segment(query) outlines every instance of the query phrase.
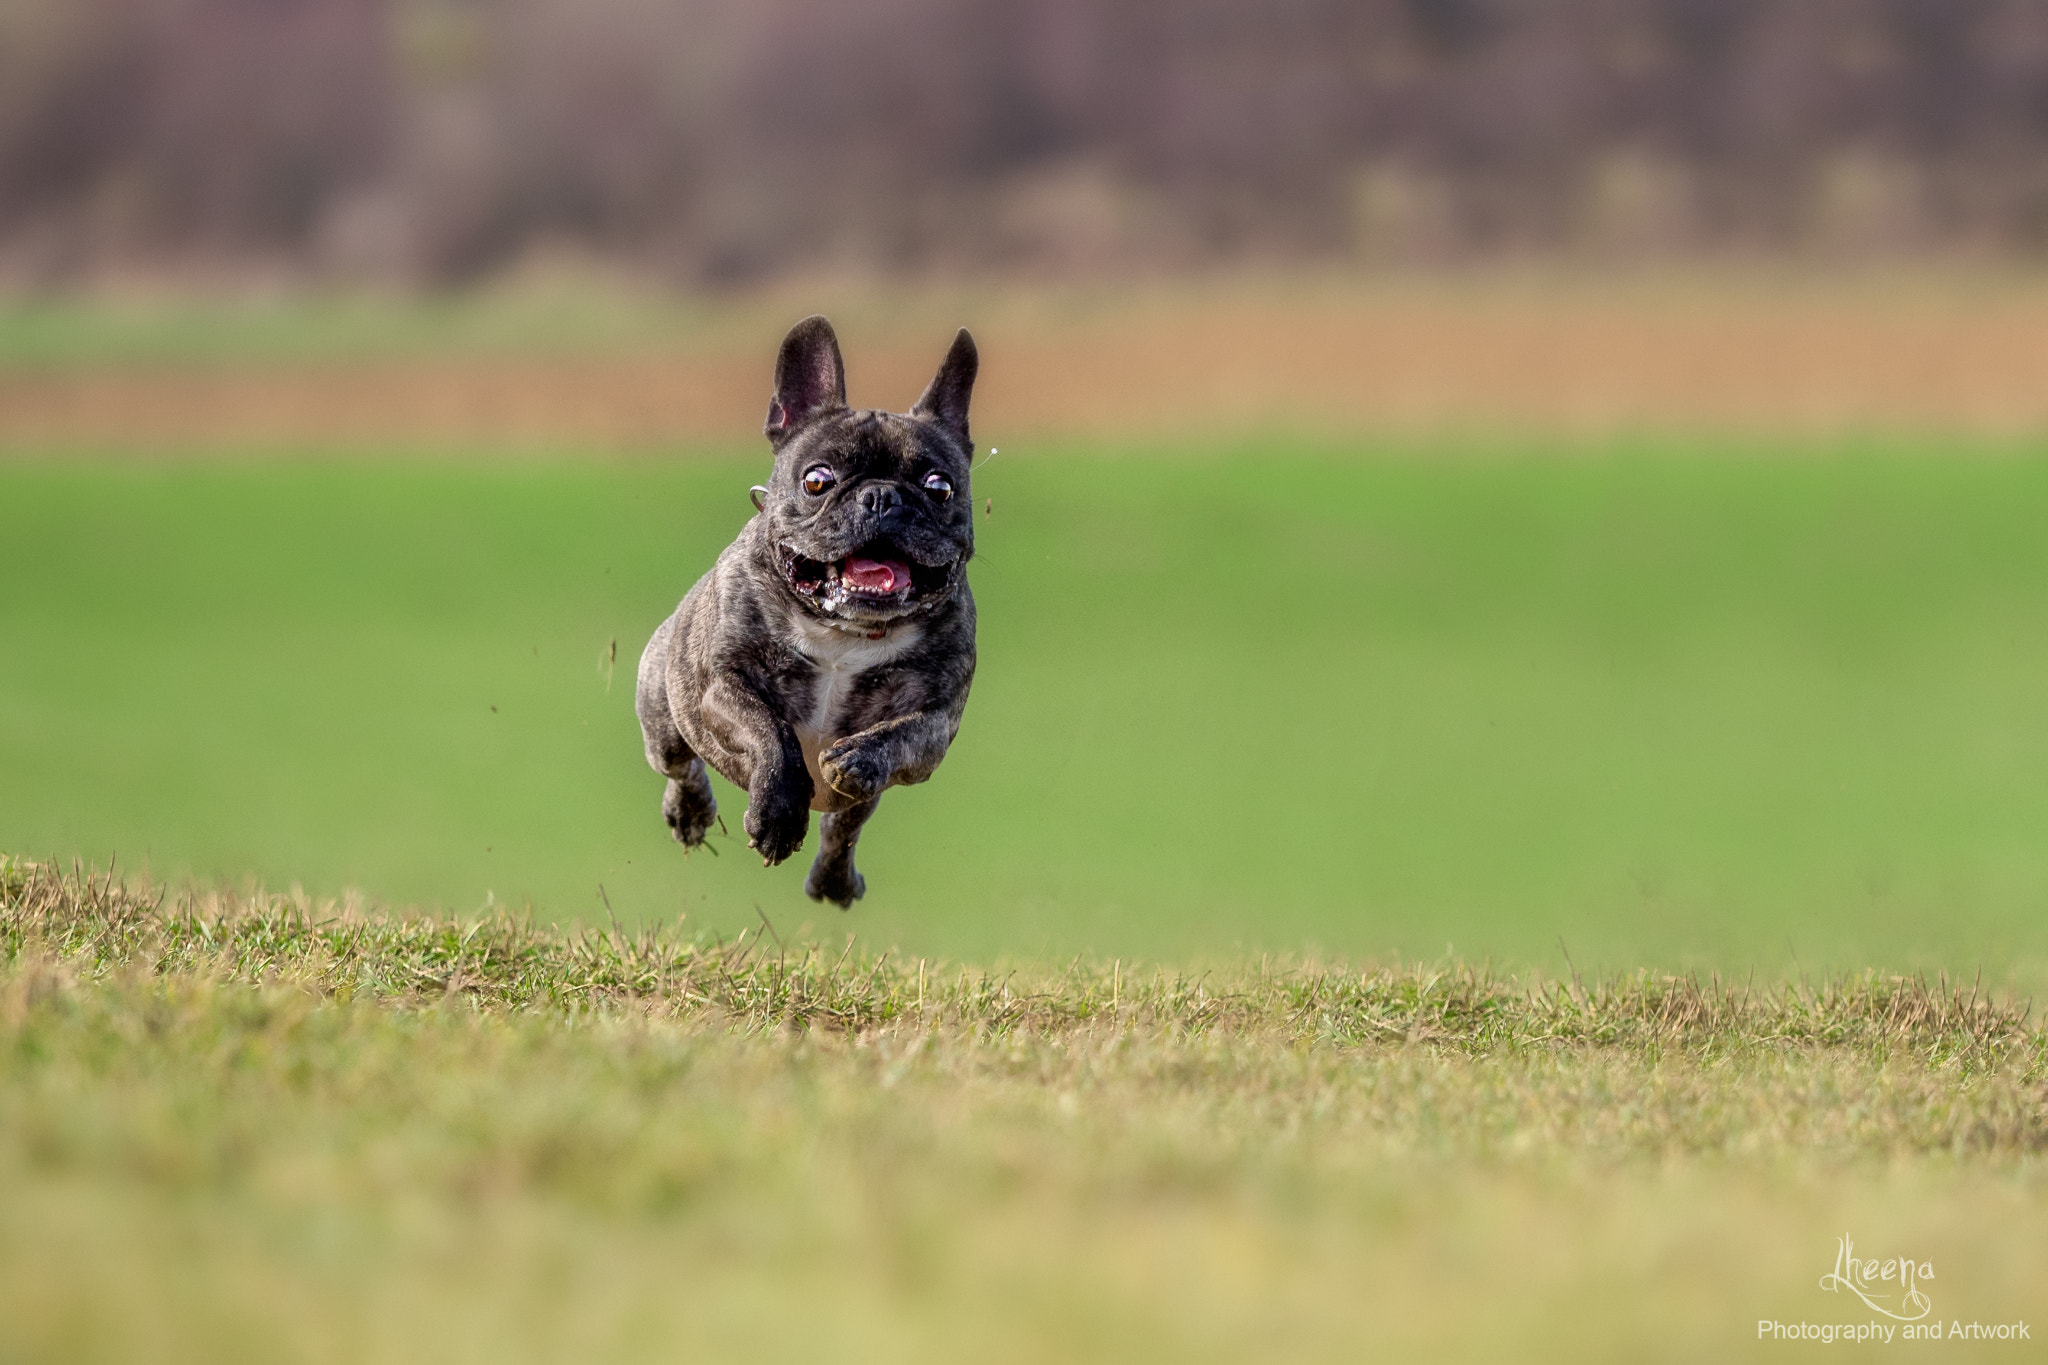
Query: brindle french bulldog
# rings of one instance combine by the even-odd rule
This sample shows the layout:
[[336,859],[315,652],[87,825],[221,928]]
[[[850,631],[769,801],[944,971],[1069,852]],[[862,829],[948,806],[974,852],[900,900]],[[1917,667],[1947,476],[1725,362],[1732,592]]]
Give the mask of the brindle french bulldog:
[[855,842],[885,788],[929,779],[958,731],[975,668],[975,608],[965,572],[973,547],[968,408],[979,360],[973,340],[963,328],[924,394],[906,414],[847,407],[842,356],[830,323],[816,315],[797,324],[782,342],[765,429],[775,456],[771,480],[753,493],[758,512],[653,635],[640,660],[636,704],[649,764],[668,778],[661,815],[686,849],[702,844],[717,812],[706,764],[748,793],[744,832],[770,866],[801,848],[813,810],[821,812],[821,847],[804,883],[808,896],[847,907],[866,890],[854,863]]

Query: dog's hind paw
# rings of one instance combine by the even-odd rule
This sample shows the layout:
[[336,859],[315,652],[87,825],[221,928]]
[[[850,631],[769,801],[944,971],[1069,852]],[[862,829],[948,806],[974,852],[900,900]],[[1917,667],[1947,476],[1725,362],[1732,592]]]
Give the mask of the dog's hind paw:
[[715,800],[708,791],[695,790],[672,778],[667,784],[661,807],[663,819],[670,829],[675,840],[687,849],[693,849],[702,845],[717,815]]
[[804,887],[805,894],[814,901],[828,901],[846,910],[865,893],[865,877],[849,862],[843,866],[827,868],[822,861],[813,864],[807,875]]

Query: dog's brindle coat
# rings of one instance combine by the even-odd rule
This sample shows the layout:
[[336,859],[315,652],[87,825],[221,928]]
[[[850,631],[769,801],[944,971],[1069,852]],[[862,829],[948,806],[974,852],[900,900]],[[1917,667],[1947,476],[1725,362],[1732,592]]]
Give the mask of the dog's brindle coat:
[[636,703],[649,763],[668,778],[661,813],[679,843],[701,845],[717,813],[705,763],[748,793],[745,833],[770,866],[802,846],[812,810],[821,811],[821,848],[805,882],[807,895],[847,907],[866,890],[852,857],[859,834],[886,787],[929,779],[958,730],[975,668],[975,608],[964,571],[974,549],[968,408],[979,360],[972,338],[962,329],[928,389],[907,414],[847,408],[840,347],[827,320],[813,316],[795,325],[782,344],[765,430],[775,454],[771,481],[755,495],[760,510],[653,635],[640,660]]

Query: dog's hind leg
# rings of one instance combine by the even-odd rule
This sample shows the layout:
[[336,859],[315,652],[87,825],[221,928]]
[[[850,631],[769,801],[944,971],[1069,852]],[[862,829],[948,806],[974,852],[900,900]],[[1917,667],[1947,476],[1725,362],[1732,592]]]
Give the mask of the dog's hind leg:
[[820,821],[821,848],[805,880],[804,892],[813,900],[831,902],[845,909],[864,894],[866,883],[854,864],[854,852],[862,827],[874,812],[879,801],[878,796],[823,816]]
[[[641,724],[646,757],[651,767],[668,779],[661,804],[662,817],[676,840],[689,850],[700,846],[717,817],[716,801],[704,763],[696,756],[670,716],[659,666],[650,669],[647,656],[643,656],[635,707]],[[672,622],[665,622],[648,649],[648,656],[659,656],[658,645],[665,645]]]
[[661,805],[662,816],[677,841],[691,850],[702,844],[717,815],[716,801],[704,763],[692,752],[678,730],[666,723],[649,728],[645,736],[649,765],[668,778]]
[[702,844],[717,815],[716,801],[702,759],[690,756],[687,760],[664,769],[669,776],[662,802],[662,816],[676,840],[687,848],[694,848]]

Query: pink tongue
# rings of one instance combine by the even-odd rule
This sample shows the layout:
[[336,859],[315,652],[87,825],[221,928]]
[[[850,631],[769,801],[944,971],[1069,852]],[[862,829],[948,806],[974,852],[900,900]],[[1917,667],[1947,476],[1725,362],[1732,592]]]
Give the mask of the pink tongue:
[[877,561],[856,556],[846,560],[841,579],[849,586],[866,591],[892,593],[907,585],[910,580],[910,571],[907,565],[896,561]]

